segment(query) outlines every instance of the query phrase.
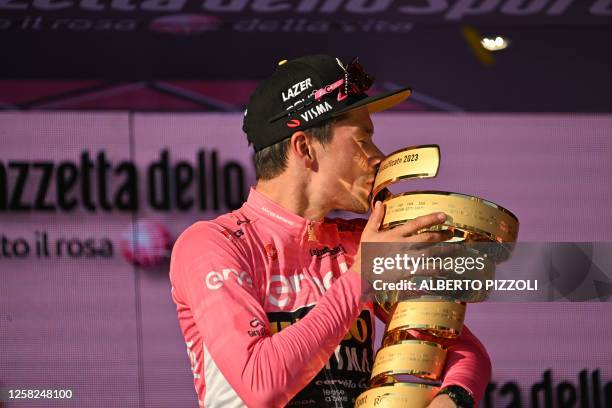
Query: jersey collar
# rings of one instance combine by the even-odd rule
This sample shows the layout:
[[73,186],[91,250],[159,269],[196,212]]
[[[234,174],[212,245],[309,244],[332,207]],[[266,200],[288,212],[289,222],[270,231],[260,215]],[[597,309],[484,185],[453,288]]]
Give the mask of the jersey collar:
[[293,236],[302,236],[306,235],[309,228],[313,231],[317,230],[323,222],[319,221],[311,221],[298,215],[283,207],[263,194],[251,187],[246,205],[260,217],[265,219],[289,232]]

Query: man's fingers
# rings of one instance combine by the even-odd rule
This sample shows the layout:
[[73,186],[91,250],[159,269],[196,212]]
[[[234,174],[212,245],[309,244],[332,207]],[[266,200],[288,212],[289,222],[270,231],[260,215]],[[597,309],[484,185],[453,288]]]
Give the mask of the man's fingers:
[[410,236],[404,242],[425,243],[434,243],[447,241],[451,238],[453,234],[449,231],[437,231],[433,232],[425,232]]
[[376,201],[375,205],[372,211],[372,213],[364,229],[367,229],[373,232],[377,232],[382,222],[384,215],[384,209],[381,201]]
[[446,220],[446,215],[442,212],[437,213],[432,213],[427,215],[421,216],[407,222],[406,223],[395,228],[393,231],[404,236],[412,235],[416,233],[420,230],[431,227],[441,224]]
[[445,240],[446,234],[442,233],[434,232],[425,232],[415,235],[411,236],[408,241],[431,243],[441,242]]

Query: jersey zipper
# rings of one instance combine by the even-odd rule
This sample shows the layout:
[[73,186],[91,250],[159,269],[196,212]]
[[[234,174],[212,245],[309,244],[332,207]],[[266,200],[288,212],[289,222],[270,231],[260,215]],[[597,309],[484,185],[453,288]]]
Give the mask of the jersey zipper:
[[308,242],[313,242],[317,241],[317,239],[313,225],[313,222],[311,221],[310,220],[307,226],[307,230]]

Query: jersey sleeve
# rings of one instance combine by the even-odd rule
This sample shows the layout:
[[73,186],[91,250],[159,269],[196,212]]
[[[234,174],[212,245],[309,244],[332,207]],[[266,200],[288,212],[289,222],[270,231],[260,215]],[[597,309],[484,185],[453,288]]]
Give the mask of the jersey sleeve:
[[263,307],[266,287],[249,260],[249,256],[223,235],[220,227],[211,223],[199,223],[182,234],[173,249],[170,274],[173,287],[182,300],[190,306],[205,347],[221,374],[248,407],[282,407],[316,376],[325,364],[335,348],[340,342],[363,307],[361,296],[361,280],[358,274],[350,270],[336,280],[318,303],[304,318],[274,335],[270,335],[269,323]]
[[475,402],[475,406],[478,406],[483,397],[491,377],[492,369],[490,358],[485,348],[475,335],[474,335],[465,324],[460,335],[456,340],[447,342],[448,349],[447,360],[443,377],[444,378],[442,386],[457,385],[461,386],[470,392],[473,397]]
[[490,379],[492,370],[490,358],[485,348],[475,335],[464,324],[460,336],[455,339],[434,338],[414,330],[411,331],[415,338],[434,341],[447,347],[448,351],[445,366],[442,375],[443,380],[441,388],[453,385],[457,385],[463,387],[472,395],[477,406],[483,397]]

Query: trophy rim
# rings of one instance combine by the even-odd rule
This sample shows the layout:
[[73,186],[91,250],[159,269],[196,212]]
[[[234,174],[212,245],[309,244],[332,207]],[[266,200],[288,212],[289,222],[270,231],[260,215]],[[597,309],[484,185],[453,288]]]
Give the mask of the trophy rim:
[[369,390],[374,389],[386,387],[404,387],[425,388],[440,388],[437,386],[428,384],[416,383],[402,382],[396,381],[392,383],[383,383],[379,385],[369,388],[366,392]]
[[415,190],[417,191],[412,191],[395,194],[391,197],[384,201],[385,202],[398,197],[409,195],[424,194],[441,195],[456,196],[467,199],[474,200],[481,202],[486,205],[490,206],[507,214],[513,218],[517,222],[517,226],[519,225],[519,221],[517,216],[509,210],[502,206],[491,201],[475,195],[461,193],[449,191],[435,190]]
[[437,148],[440,153],[441,149],[440,151],[440,145],[436,144],[424,144],[420,145],[413,145],[402,148],[394,151],[390,153],[385,156],[385,159],[382,160],[380,164],[382,165],[389,157],[393,155],[401,152],[407,150],[411,150],[419,148],[426,148],[433,147]]
[[[445,339],[453,339],[461,335],[461,329],[456,329],[449,327],[438,325],[416,324],[413,325],[409,324],[407,325],[399,326],[384,334],[384,336],[390,336],[400,331],[409,330],[421,330],[426,331],[433,336]],[[442,335],[435,332],[439,330],[445,332],[450,332],[450,336]],[[460,322],[462,326],[465,323]]]
[[425,148],[436,148],[438,152],[438,165],[434,174],[430,176],[428,173],[420,173],[416,174],[406,175],[395,177],[382,183],[378,185],[374,186],[373,191],[371,195],[372,199],[371,206],[373,207],[374,202],[378,194],[388,186],[405,179],[418,178],[436,178],[439,174],[441,158],[441,150],[439,145],[435,144],[426,144],[422,145],[414,145],[402,148],[394,151],[388,154],[379,165],[379,167],[383,165],[388,158],[394,155],[405,151],[410,150]]
[[397,375],[410,375],[425,380],[436,381],[440,379],[441,373],[437,374],[431,371],[423,371],[412,369],[407,369],[403,370],[393,370],[381,372],[370,378],[370,383],[376,380],[380,377],[385,377],[389,376],[393,377]]
[[393,383],[384,383],[371,388],[370,389],[372,390],[376,388],[389,387],[404,387],[425,388],[441,388],[435,385],[416,383],[408,383],[397,381]]
[[376,354],[380,353],[383,349],[390,347],[406,344],[422,344],[430,346],[433,346],[444,351],[449,349],[448,348],[438,343],[436,343],[432,341],[416,339],[405,339],[407,340],[402,340],[397,343],[385,347],[381,347],[377,352]]
[[[482,237],[487,239],[491,243],[496,243],[501,245],[507,253],[499,257],[500,261],[506,260],[512,250],[510,248],[506,248],[506,245],[510,245],[516,243],[516,241],[506,241],[499,237],[491,233],[475,227],[459,223],[455,223],[451,224],[441,224],[441,227],[445,227],[447,228],[429,229],[431,231],[438,231],[453,230],[453,237],[456,237],[455,232],[460,231],[463,239],[466,240],[470,237]],[[403,220],[395,221],[381,225],[381,230],[386,230],[406,223],[409,219],[405,219]]]

